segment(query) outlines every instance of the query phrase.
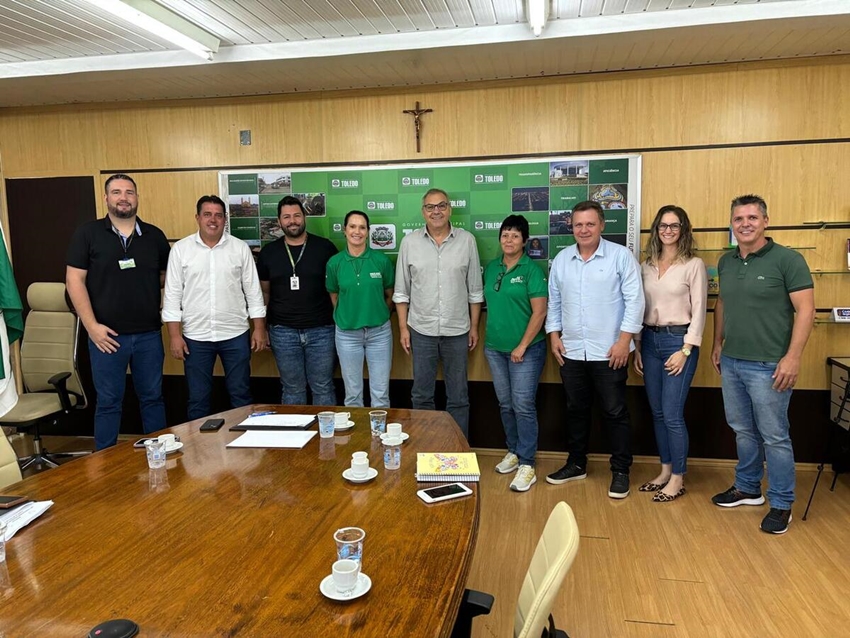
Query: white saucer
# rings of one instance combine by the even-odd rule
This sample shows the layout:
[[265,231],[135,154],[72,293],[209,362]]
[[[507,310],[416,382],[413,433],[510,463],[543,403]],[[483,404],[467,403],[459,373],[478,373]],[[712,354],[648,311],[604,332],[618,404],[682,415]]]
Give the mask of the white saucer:
[[351,469],[349,468],[343,471],[342,476],[350,482],[355,483],[364,483],[373,480],[378,474],[377,469],[370,467],[367,472],[366,476],[362,478],[358,478],[354,477],[351,473]]
[[349,601],[360,597],[367,593],[371,588],[372,582],[368,575],[362,573],[359,574],[357,583],[354,589],[350,592],[346,594],[342,594],[337,591],[333,581],[333,574],[329,575],[322,580],[320,584],[320,592],[328,598],[338,601]]
[[166,447],[165,452],[166,450],[166,454],[170,454],[179,450],[183,448],[183,442],[176,442],[174,446],[170,447]]
[[354,427],[354,422],[350,420],[349,420],[346,425],[340,426],[335,426],[335,431],[345,431]]
[[[409,433],[404,432],[399,435],[403,443],[405,441],[410,437]],[[380,436],[381,440],[385,442],[386,438],[390,436],[388,433],[381,433]]]

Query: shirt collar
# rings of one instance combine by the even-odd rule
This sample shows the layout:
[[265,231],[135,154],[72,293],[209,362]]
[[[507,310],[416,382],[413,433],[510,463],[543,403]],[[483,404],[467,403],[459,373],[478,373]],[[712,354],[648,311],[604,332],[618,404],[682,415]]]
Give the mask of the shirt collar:
[[[115,233],[120,235],[120,233],[117,229],[112,222],[111,218],[108,215],[104,217],[104,222],[105,228]],[[142,236],[142,231],[137,216],[135,223],[135,232],[138,236]]]
[[[598,256],[599,257],[604,257],[604,245],[608,241],[601,237],[600,240],[599,245],[594,253],[587,261],[591,260]],[[573,253],[572,258],[584,261],[580,254],[578,244],[574,244],[569,248],[573,249]]]
[[353,256],[348,252],[347,245],[343,252],[346,259],[350,261],[359,259],[366,258],[372,249],[367,245],[365,248],[364,252],[357,256]]
[[775,245],[774,240],[770,237],[766,237],[767,243],[760,249],[754,253],[750,253],[745,256],[741,255],[740,247],[736,248],[734,255],[737,259],[741,259],[754,257],[762,257],[766,255]]
[[[531,258],[529,257],[527,253],[523,252],[520,257],[518,261],[514,266],[515,268],[528,263],[531,262]],[[500,265],[504,267],[505,266],[504,259],[504,253],[501,254],[500,261]]]
[[[215,246],[211,247],[213,248],[217,246],[224,245],[227,241],[229,234],[225,231],[222,236]],[[200,235],[200,231],[197,231],[194,235],[195,241],[201,245],[206,246],[202,239]]]
[[[454,225],[449,222],[450,231],[446,237],[446,239],[453,237],[455,233],[455,229]],[[423,226],[423,231],[424,235],[433,241],[435,241],[428,231],[427,225]]]

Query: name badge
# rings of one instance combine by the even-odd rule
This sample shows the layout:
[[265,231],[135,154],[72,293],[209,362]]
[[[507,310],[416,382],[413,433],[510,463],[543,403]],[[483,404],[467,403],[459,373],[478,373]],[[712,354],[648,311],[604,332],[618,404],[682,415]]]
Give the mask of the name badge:
[[136,266],[135,262],[133,258],[129,258],[125,259],[120,259],[118,263],[121,270],[135,268]]
[[290,278],[290,282],[291,290],[295,291],[300,290],[300,281],[298,276],[293,276]]

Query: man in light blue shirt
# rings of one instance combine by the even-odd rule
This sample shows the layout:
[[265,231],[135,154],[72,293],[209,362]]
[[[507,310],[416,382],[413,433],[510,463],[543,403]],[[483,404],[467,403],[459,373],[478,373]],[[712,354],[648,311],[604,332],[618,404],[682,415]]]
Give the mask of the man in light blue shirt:
[[549,298],[545,329],[549,336],[551,349],[560,367],[560,373],[567,397],[568,460],[565,466],[547,477],[547,483],[558,484],[585,478],[593,399],[595,395],[599,401],[612,450],[611,462],[612,480],[608,496],[620,500],[629,494],[629,470],[632,463],[630,422],[626,402],[626,386],[629,354],[634,348],[633,337],[641,330],[645,304],[639,265],[630,250],[601,237],[605,225],[603,208],[596,202],[587,201],[576,204],[571,215],[576,244],[563,249],[553,261],[549,281]]

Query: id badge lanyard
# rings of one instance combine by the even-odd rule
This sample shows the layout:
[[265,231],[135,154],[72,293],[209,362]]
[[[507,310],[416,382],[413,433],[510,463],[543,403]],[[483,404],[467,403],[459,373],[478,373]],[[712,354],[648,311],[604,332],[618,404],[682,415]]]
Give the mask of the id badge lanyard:
[[296,261],[293,257],[289,245],[284,241],[286,249],[292,268],[292,275],[290,279],[290,288],[292,291],[296,291],[300,290],[300,280],[296,272],[296,268],[303,256],[306,250],[308,235],[305,235],[305,240],[298,258]]
[[121,242],[124,253],[124,258],[119,260],[119,268],[122,270],[134,268],[136,267],[135,260],[131,257],[127,257],[127,252],[132,242],[135,232],[135,227],[125,242],[125,238],[113,227],[114,231],[118,236]]

